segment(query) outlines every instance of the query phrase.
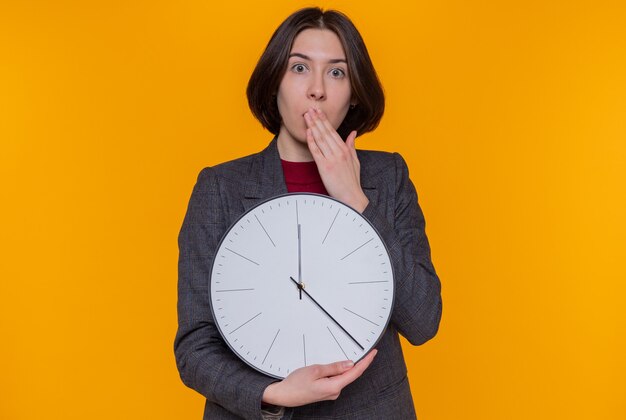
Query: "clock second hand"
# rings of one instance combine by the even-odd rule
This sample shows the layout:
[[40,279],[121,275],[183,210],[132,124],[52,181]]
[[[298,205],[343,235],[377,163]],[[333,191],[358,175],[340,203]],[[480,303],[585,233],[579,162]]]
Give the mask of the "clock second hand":
[[341,330],[361,348],[361,350],[364,350],[364,347],[340,324],[313,298],[303,287],[301,283],[299,283],[291,277],[290,278],[296,285],[301,292],[303,291],[329,318],[338,326],[342,329]]

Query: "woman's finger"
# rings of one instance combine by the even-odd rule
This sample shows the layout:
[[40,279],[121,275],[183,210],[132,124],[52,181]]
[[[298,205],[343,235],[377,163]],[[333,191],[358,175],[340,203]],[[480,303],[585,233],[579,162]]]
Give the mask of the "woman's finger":
[[316,162],[324,156],[322,152],[316,143],[311,129],[309,127],[306,131],[306,136],[307,144],[311,153],[313,157]]
[[317,379],[321,378],[334,377],[340,375],[344,373],[355,366],[352,361],[347,360],[323,365],[318,365],[317,373],[318,375]]
[[357,132],[353,130],[349,135],[345,142],[350,151],[353,158],[358,162],[358,159],[355,147],[355,140],[357,136]]
[[324,136],[322,140],[328,144],[330,150],[331,150],[335,153],[340,153],[341,148],[345,144],[322,110],[314,110],[314,116],[313,120],[318,128],[320,133]]
[[314,141],[324,157],[331,156],[332,152],[327,143],[324,139],[322,134],[319,128],[313,120],[310,111],[304,114],[305,119],[308,129],[311,133]]
[[[337,154],[339,151],[336,144],[340,139],[338,135],[330,123],[321,119],[321,111],[312,108],[304,115],[308,115],[308,119],[307,124],[314,129],[314,136],[316,141],[322,150],[323,150],[326,157],[331,157],[330,153]],[[335,139],[336,136],[339,140]]]
[[330,380],[336,382],[336,385],[342,389],[349,384],[361,376],[364,372],[370,365],[373,361],[377,353],[376,348],[369,353],[351,369],[339,375],[330,378]]

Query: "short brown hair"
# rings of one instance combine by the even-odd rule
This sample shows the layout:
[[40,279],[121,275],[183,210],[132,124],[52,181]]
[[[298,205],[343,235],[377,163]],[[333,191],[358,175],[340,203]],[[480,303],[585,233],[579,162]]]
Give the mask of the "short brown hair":
[[281,81],[286,71],[290,52],[295,38],[304,29],[329,29],[337,35],[345,51],[352,94],[357,106],[351,107],[337,131],[344,140],[355,129],[359,135],[372,131],[377,127],[384,112],[384,93],[362,37],[354,25],[346,15],[334,10],[323,11],[319,7],[301,9],[293,13],[276,29],[258,62],[250,78],[247,88],[248,103],[253,114],[267,130],[276,135],[280,132],[281,119],[276,100],[276,95]]

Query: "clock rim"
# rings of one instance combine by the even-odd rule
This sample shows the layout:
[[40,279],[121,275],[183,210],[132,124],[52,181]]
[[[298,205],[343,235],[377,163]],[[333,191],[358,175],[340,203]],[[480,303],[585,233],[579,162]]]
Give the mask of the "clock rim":
[[212,300],[212,276],[217,254],[227,236],[246,215],[252,212],[257,208],[271,201],[290,196],[315,196],[334,201],[352,210],[366,221],[377,235],[384,247],[390,262],[391,270],[391,278],[393,287],[391,304],[389,314],[382,329],[382,332],[368,351],[356,360],[350,359],[356,364],[377,346],[386,332],[391,320],[395,304],[396,292],[396,280],[395,271],[389,249],[382,236],[378,230],[367,217],[352,207],[333,197],[322,194],[306,192],[294,192],[276,195],[263,200],[255,204],[246,210],[226,229],[219,242],[216,248],[210,270],[210,275],[208,281],[208,292],[209,302],[213,319],[213,324],[217,327],[223,342],[225,342],[231,351],[237,358],[258,372],[270,377],[281,380],[286,378],[286,376],[281,376],[270,373],[263,370],[249,362],[245,358],[241,357],[237,351],[226,338],[218,322]]

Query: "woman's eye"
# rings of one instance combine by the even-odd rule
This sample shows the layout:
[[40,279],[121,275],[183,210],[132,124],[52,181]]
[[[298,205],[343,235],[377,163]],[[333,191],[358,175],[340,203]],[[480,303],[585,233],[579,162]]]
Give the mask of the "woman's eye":
[[335,68],[331,70],[331,76],[335,78],[341,78],[345,76],[345,72],[343,69],[337,68]]
[[302,73],[306,71],[306,66],[305,66],[302,64],[296,64],[292,66],[292,70],[297,73]]

